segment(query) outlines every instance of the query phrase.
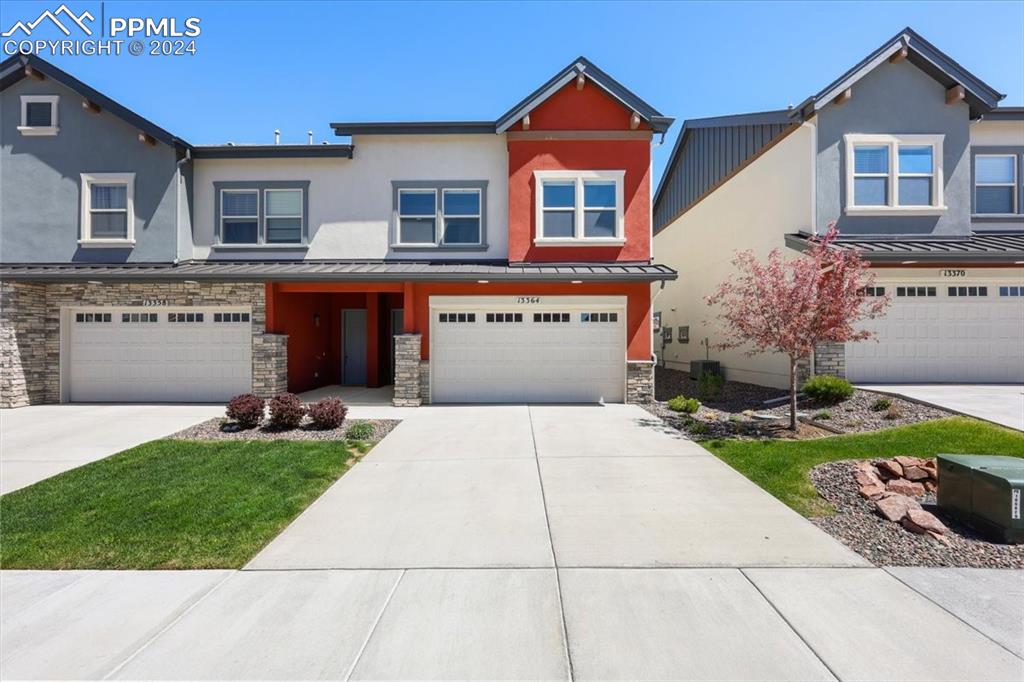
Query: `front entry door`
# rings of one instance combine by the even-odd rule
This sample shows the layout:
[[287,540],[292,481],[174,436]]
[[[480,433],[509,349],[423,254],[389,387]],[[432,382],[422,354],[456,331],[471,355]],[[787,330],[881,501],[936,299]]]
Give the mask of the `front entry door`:
[[342,383],[346,385],[365,385],[367,378],[367,369],[366,346],[367,339],[366,324],[366,311],[362,309],[343,310],[342,323]]
[[404,331],[404,309],[393,309],[391,315],[391,334],[390,341],[391,375],[392,383],[394,383],[395,369],[395,347],[394,336]]

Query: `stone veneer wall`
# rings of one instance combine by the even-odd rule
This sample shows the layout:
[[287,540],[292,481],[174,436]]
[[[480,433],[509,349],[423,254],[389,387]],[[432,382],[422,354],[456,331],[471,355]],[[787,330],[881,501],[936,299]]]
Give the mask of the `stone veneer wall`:
[[[21,360],[20,367],[4,359],[0,387],[25,384],[23,400],[14,390],[11,404],[60,403],[60,325],[62,308],[85,306],[145,307],[156,312],[163,306],[186,306],[247,305],[251,307],[252,334],[253,390],[267,397],[287,389],[287,340],[284,336],[265,333],[265,289],[263,283],[225,283],[143,282],[88,284],[83,282],[39,284],[3,282],[5,311],[0,321],[0,350],[6,359],[10,352],[17,352]],[[21,334],[43,350],[26,365],[26,349],[19,337],[18,327],[40,330]],[[11,338],[18,338],[16,348],[9,348]],[[36,295],[26,295],[31,287],[35,287]],[[9,402],[5,395],[3,405]],[[9,296],[8,291],[18,292]]]
[[25,406],[44,402],[46,393],[46,362],[45,285],[39,284],[1,281],[0,286],[0,407],[4,408]]
[[824,374],[833,375],[838,377],[845,378],[846,374],[845,351],[845,344],[832,342],[819,343],[815,348],[814,357],[814,370],[815,374]]
[[649,403],[654,401],[655,394],[654,387],[654,361],[628,361],[626,369],[626,394],[625,399],[626,403]]
[[417,407],[422,405],[420,371],[421,341],[421,334],[400,334],[394,336],[395,368],[393,404],[398,407]]
[[430,404],[430,364],[428,360],[421,360],[419,366],[420,397],[422,404]]

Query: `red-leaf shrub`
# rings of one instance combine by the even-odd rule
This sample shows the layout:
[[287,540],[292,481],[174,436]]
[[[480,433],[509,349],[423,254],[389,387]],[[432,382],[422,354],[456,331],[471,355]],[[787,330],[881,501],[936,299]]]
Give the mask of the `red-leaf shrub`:
[[306,412],[306,408],[298,397],[291,393],[283,393],[276,396],[269,401],[269,424],[272,429],[287,430],[297,428],[300,424]]
[[341,426],[344,421],[347,414],[347,408],[339,398],[333,397],[328,397],[320,400],[308,407],[308,413],[314,427],[323,430],[335,429]]
[[263,417],[265,404],[263,399],[251,393],[236,395],[229,401],[226,407],[226,416],[235,421],[244,429],[249,429],[257,427]]

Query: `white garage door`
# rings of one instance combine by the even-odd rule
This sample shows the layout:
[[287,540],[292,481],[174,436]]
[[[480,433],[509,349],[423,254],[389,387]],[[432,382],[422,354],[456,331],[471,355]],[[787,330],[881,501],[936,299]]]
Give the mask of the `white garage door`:
[[437,403],[493,402],[622,402],[624,394],[626,350],[625,341],[625,298],[602,296],[600,300],[586,301],[589,297],[502,297],[483,305],[448,303],[431,297],[431,399]]
[[67,398],[73,402],[218,402],[251,390],[251,315],[248,309],[214,308],[135,308],[94,308],[68,311],[66,318],[69,333],[66,337],[64,378],[68,383]]
[[892,304],[883,318],[870,321],[863,326],[877,333],[877,340],[847,344],[847,374],[851,381],[874,382],[1024,382],[1024,299],[1022,287],[991,285],[940,285],[936,283],[923,286],[886,285],[887,292],[892,296]]

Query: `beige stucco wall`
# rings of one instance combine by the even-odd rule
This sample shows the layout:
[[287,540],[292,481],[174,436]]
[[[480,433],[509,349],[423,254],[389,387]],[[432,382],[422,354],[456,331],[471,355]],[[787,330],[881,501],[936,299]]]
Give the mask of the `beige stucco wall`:
[[[654,242],[655,260],[679,270],[679,279],[668,283],[653,302],[653,311],[662,313],[662,324],[673,327],[673,342],[662,347],[660,336],[655,338],[655,352],[663,356],[668,367],[687,370],[692,359],[705,359],[705,348],[699,343],[706,337],[714,344],[721,341],[721,335],[704,298],[734,271],[731,262],[736,250],[751,249],[762,259],[773,249],[779,249],[788,259],[799,255],[784,245],[784,234],[812,230],[814,134],[813,124],[804,124],[656,235]],[[712,349],[710,358],[722,361],[728,379],[785,388],[788,381],[788,360],[783,356],[773,354],[747,355],[740,349],[722,351]],[[679,344],[677,328],[681,325],[690,325],[690,344]]]
[[1024,145],[1024,121],[1013,121],[997,120],[993,121],[979,120],[972,123],[970,127],[971,144],[975,146],[1019,146]]

